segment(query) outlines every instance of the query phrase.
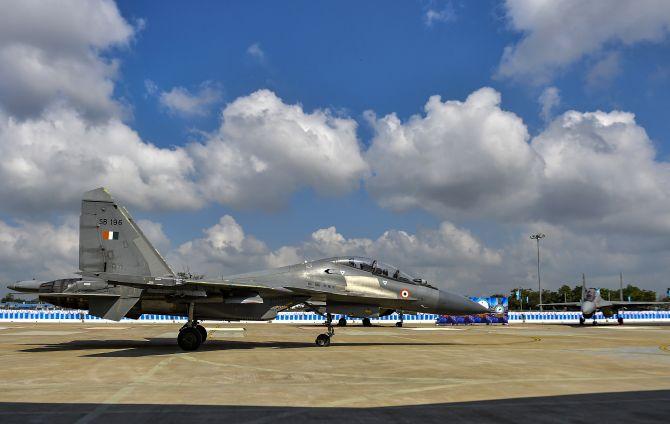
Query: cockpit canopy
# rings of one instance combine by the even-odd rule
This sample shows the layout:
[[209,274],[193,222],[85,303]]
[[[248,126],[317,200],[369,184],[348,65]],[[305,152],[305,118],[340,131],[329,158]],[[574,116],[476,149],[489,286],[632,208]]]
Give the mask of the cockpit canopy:
[[330,259],[331,262],[336,264],[343,265],[369,272],[374,275],[378,275],[387,278],[411,284],[416,284],[430,286],[427,281],[420,278],[414,277],[402,271],[397,267],[369,258],[354,256],[350,257],[339,257]]
[[595,301],[596,297],[596,292],[597,292],[595,288],[590,288],[586,290],[585,297],[585,301],[589,301],[591,302]]

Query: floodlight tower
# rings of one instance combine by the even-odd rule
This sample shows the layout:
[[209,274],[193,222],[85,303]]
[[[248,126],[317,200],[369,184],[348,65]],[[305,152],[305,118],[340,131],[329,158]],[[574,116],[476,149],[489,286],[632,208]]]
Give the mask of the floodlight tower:
[[537,268],[538,280],[540,312],[543,310],[542,303],[542,293],[540,273],[540,250],[539,246],[540,239],[541,239],[547,236],[542,233],[535,233],[530,236],[530,239],[536,240],[537,244]]

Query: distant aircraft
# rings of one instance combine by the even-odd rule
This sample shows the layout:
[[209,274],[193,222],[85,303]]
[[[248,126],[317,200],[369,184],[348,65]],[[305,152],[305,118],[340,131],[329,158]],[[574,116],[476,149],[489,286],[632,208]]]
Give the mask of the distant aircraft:
[[196,350],[208,335],[199,320],[272,320],[281,311],[298,304],[310,305],[314,308],[324,307],[328,331],[315,339],[318,346],[328,346],[334,334],[332,313],[364,317],[389,314],[395,311],[410,311],[440,314],[470,314],[486,312],[486,308],[464,297],[433,287],[424,280],[412,277],[395,268],[372,259],[357,257],[340,257],[316,260],[274,269],[236,275],[220,279],[186,279],[177,277],[163,258],[150,243],[125,208],[117,204],[105,188],[100,188],[85,193],[82,200],[80,223],[79,268],[83,279],[52,288],[45,300],[59,298],[62,305],[87,305],[91,314],[116,321],[124,317],[136,318],[144,313],[188,316],[187,322],[180,330],[176,339],[183,350]]
[[597,324],[595,317],[596,312],[601,311],[606,318],[612,318],[616,313],[619,326],[624,323],[623,317],[620,315],[620,311],[630,306],[645,307],[657,305],[665,305],[670,304],[670,302],[626,301],[623,300],[623,278],[620,279],[621,283],[620,294],[621,300],[617,301],[603,300],[598,289],[592,288],[586,289],[585,276],[583,275],[581,302],[547,303],[540,306],[547,307],[564,307],[577,309],[581,311],[582,315],[579,321],[582,326],[586,319],[593,317],[593,325]]

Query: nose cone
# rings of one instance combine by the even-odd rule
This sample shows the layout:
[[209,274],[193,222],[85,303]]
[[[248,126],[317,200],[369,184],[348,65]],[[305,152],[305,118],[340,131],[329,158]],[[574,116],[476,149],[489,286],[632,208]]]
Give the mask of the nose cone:
[[437,312],[440,314],[457,314],[464,315],[485,313],[489,312],[487,308],[464,297],[440,290],[437,308]]
[[28,293],[38,292],[40,287],[45,281],[33,280],[27,280],[25,281],[20,281],[6,286],[11,290]]

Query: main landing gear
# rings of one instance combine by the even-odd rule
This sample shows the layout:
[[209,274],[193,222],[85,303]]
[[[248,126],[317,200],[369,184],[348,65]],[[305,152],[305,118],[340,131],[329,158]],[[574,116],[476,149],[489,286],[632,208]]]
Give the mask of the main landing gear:
[[622,325],[624,324],[624,320],[623,317],[619,316],[617,319],[618,325]]
[[362,319],[362,325],[365,327],[371,327],[372,325],[370,319],[366,317]]
[[347,325],[347,321],[346,318],[342,317],[338,320],[338,326],[343,327],[345,327]]
[[580,327],[582,324],[583,326],[585,322],[585,318],[582,316],[580,316],[579,319],[579,323]]
[[179,331],[177,339],[178,344],[183,350],[188,351],[197,350],[200,346],[207,338],[207,330],[194,319],[194,303],[190,303],[188,310],[188,321]]
[[332,323],[332,316],[329,312],[327,315],[326,324],[328,329],[326,333],[318,335],[315,341],[316,345],[320,347],[326,347],[330,345],[331,339],[335,335],[334,329]]

